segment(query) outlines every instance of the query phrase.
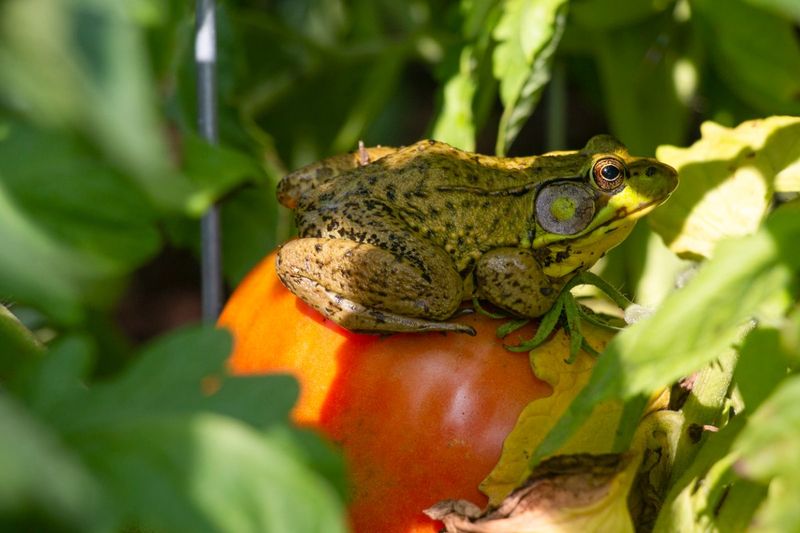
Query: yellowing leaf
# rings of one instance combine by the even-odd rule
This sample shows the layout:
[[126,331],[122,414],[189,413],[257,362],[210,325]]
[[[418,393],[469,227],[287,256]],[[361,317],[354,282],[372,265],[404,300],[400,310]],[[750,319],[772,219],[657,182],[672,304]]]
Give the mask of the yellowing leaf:
[[742,236],[755,232],[770,207],[773,192],[800,191],[800,117],[776,116],[765,119],[744,122],[735,128],[727,128],[711,122],[704,123],[701,127],[702,138],[688,148],[660,146],[656,157],[678,169],[681,184],[665,206],[654,213],[650,219],[653,229],[660,234],[672,251],[685,258],[710,258],[718,241],[727,237]]
[[[482,483],[480,488],[490,499],[491,504],[498,504],[513,490],[522,484],[531,473],[529,465],[530,455],[588,381],[595,363],[595,358],[581,352],[573,364],[566,364],[564,354],[569,354],[569,340],[563,330],[559,330],[552,339],[531,353],[532,365],[537,376],[552,386],[552,396],[534,401],[522,411],[515,427],[505,440],[500,460],[488,477]],[[615,432],[607,430],[617,426],[621,412],[621,402],[609,401],[598,405],[590,422],[583,426],[559,452],[564,453],[605,453],[611,451]],[[605,343],[601,341],[602,335],[599,330],[584,323],[582,327],[590,344],[601,350]]]
[[[445,500],[425,511],[432,518],[443,521],[448,533],[509,533],[546,532],[561,533],[593,531],[631,532],[642,527],[652,515],[652,495],[662,493],[671,472],[670,468],[683,427],[683,416],[675,411],[659,411],[646,416],[639,424],[629,452],[621,453],[559,455],[542,461],[509,495],[482,511],[472,503],[462,500]],[[605,428],[606,433],[613,432]]]

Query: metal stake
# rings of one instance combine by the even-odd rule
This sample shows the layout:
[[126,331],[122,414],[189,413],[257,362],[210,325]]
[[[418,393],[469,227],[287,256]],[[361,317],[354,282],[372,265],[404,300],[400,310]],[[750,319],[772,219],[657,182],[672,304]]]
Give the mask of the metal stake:
[[[196,11],[195,57],[197,72],[198,126],[200,134],[211,144],[218,144],[216,77],[216,45],[215,0],[197,0]],[[219,211],[217,205],[212,205],[203,217],[201,223],[201,240],[202,312],[203,320],[207,322],[215,322],[221,309],[222,302],[221,239],[219,221]]]

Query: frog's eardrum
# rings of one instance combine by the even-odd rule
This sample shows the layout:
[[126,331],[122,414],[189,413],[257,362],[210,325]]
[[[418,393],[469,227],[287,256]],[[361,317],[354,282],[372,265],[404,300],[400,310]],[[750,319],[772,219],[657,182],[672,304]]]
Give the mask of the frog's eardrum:
[[595,212],[595,195],[592,189],[583,184],[566,182],[557,182],[545,186],[540,190],[535,200],[536,204],[535,209],[537,223],[547,232],[560,235],[572,235],[578,233],[586,228],[592,220]]

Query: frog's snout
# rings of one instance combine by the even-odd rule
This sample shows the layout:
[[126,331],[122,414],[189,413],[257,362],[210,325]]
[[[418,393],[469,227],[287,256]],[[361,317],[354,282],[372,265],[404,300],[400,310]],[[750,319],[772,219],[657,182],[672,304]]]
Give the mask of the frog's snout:
[[664,198],[674,191],[678,184],[678,174],[676,170],[669,165],[653,159],[642,159],[629,167],[630,177],[629,184],[639,192],[654,199],[660,198]]
[[662,179],[664,180],[668,195],[675,190],[678,184],[678,173],[674,167],[664,163],[658,162],[658,168],[652,165],[645,171],[657,174],[659,166],[662,170]]

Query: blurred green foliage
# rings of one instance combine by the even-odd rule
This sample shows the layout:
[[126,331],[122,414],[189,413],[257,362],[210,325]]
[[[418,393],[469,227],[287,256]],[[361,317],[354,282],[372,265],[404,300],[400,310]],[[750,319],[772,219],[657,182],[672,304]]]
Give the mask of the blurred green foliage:
[[[292,233],[287,212],[279,210],[274,195],[275,182],[289,169],[355,147],[360,138],[369,144],[407,144],[427,135],[463,148],[518,154],[581,146],[595,132],[610,131],[628,145],[634,154],[655,155],[657,147],[701,141],[690,149],[659,148],[658,156],[680,169],[685,183],[654,218],[660,238],[643,225],[604,261],[603,276],[649,305],[665,302],[652,318],[622,333],[603,357],[591,385],[552,435],[549,444],[568,438],[599,397],[618,397],[636,406],[642,394],[704,367],[732,345],[741,346],[739,368],[719,379],[733,380],[729,393],[707,417],[717,425],[723,404],[744,413],[715,436],[683,447],[681,469],[660,489],[665,504],[656,526],[665,530],[702,526],[723,531],[727,523],[747,524],[755,516],[760,528],[799,528],[800,471],[790,456],[800,433],[796,368],[799,361],[797,288],[799,231],[795,205],[800,137],[793,119],[729,128],[749,119],[779,114],[800,115],[800,9],[794,0],[222,0],[218,10],[218,95],[221,146],[210,146],[196,135],[192,3],[177,0],[6,0],[0,4],[0,299],[26,320],[25,326],[0,306],[0,529],[109,531],[132,525],[167,530],[333,531],[342,529],[342,466],[315,439],[287,427],[286,416],[297,386],[285,378],[224,378],[223,363],[230,347],[225,333],[198,327],[169,334],[143,350],[133,350],[113,319],[132,277],[168,247],[198,251],[198,218],[212,202],[221,202],[225,279],[233,286],[267,252]],[[688,265],[674,254],[706,263],[681,291],[673,291],[676,274]],[[219,389],[213,396],[201,393],[200,382],[217,374]],[[720,505],[712,518],[695,511],[704,504]],[[706,479],[706,490],[691,491],[691,484]],[[93,367],[113,374],[101,381]],[[725,508],[719,494],[732,488]]]

